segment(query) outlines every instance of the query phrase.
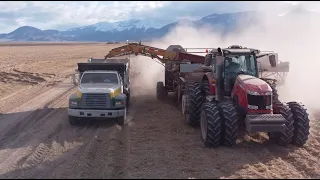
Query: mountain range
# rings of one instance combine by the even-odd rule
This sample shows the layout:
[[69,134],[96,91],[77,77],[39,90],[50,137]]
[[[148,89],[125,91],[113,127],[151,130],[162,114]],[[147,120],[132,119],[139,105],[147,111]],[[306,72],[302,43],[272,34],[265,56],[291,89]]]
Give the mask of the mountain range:
[[[192,21],[187,19],[183,19],[176,22],[171,22],[160,20],[154,20],[147,18],[143,20],[132,19],[125,21],[121,21],[112,23],[108,22],[102,22],[86,26],[70,29],[65,31],[53,30],[42,30],[35,27],[27,26],[22,26],[11,32],[6,34],[0,34],[0,41],[92,41],[101,42],[124,41],[128,40],[133,41],[149,41],[153,39],[162,37],[179,24],[182,24],[196,27],[207,26],[213,27],[216,31],[221,33],[222,35],[231,32],[235,29],[239,30],[239,29],[250,26],[252,24],[259,24],[258,12],[251,11],[247,12],[230,13],[218,14],[212,14],[195,21]],[[314,14],[314,13],[304,9],[298,8],[289,12],[289,13]],[[280,16],[276,15],[276,18],[284,18],[288,13]],[[241,21],[241,25],[237,23]]]

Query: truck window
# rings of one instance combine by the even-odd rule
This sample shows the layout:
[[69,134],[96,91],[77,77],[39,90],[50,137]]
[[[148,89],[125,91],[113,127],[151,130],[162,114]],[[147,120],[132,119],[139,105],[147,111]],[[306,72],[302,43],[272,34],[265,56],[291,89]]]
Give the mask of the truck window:
[[81,80],[81,84],[90,83],[105,83],[118,84],[118,78],[117,74],[113,73],[85,73],[82,78]]

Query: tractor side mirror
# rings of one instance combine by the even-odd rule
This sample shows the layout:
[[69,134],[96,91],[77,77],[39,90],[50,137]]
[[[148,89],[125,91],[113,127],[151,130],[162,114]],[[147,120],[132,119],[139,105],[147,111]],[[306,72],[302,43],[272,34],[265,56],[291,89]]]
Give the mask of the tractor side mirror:
[[271,66],[272,67],[276,67],[276,57],[273,53],[272,55],[269,55],[269,62]]

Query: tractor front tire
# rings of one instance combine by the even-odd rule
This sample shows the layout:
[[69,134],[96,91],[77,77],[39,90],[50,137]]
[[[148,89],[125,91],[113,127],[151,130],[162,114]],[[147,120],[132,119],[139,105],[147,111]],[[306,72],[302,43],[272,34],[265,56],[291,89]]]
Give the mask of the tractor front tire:
[[306,110],[302,105],[296,102],[289,102],[288,104],[290,108],[293,115],[294,123],[294,129],[293,133],[292,144],[296,145],[297,146],[303,146],[308,140],[308,139],[310,132],[310,122],[307,111]]
[[221,118],[223,123],[222,126],[222,142],[225,146],[229,146],[230,147],[236,144],[236,141],[238,136],[238,132],[239,122],[237,112],[232,102],[222,102],[219,107],[220,115]]
[[201,117],[200,124],[201,134],[201,138],[205,146],[210,147],[216,147],[220,145],[221,139],[221,134],[222,124],[221,119],[219,113],[219,109],[216,103],[213,103],[210,102],[203,104],[203,107],[201,111]]
[[166,91],[164,85],[164,83],[162,82],[157,82],[157,86],[156,95],[158,100],[163,100],[164,99],[166,95]]
[[187,82],[186,87],[186,94],[184,94],[188,97],[184,100],[186,100],[185,111],[185,118],[188,125],[192,126],[196,126],[199,124],[200,118],[201,109],[202,101],[202,97],[201,93],[200,84],[196,82]]
[[279,145],[285,146],[291,143],[293,138],[294,124],[293,114],[292,113],[288,105],[287,105],[283,103],[279,106],[280,110],[280,114],[286,119],[285,128],[282,133],[276,133],[276,135],[275,137]]

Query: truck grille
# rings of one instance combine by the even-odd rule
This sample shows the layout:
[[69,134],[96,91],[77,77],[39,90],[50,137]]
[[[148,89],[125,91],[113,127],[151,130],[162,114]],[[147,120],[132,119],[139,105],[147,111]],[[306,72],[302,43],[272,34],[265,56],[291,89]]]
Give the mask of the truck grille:
[[265,110],[266,108],[266,106],[270,106],[271,104],[271,96],[260,96],[247,94],[248,104],[254,106],[258,106],[258,110]]
[[109,94],[83,94],[83,103],[85,107],[91,107],[100,108],[109,107],[110,101]]

